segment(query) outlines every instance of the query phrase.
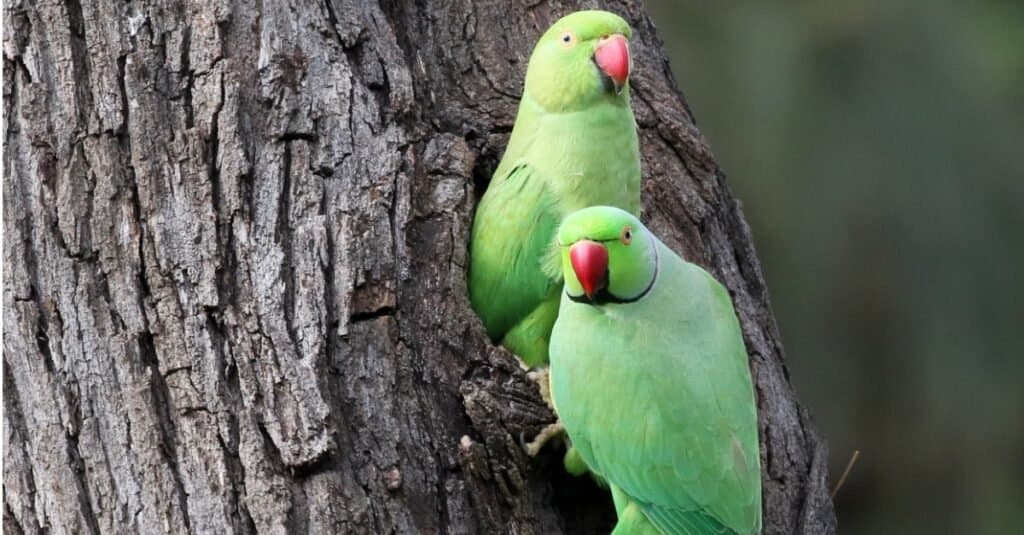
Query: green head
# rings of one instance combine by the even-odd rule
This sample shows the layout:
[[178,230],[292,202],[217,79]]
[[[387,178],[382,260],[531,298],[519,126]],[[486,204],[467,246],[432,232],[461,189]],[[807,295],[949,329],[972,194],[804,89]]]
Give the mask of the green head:
[[558,242],[561,250],[566,292],[572,300],[596,304],[633,302],[641,298],[651,289],[657,276],[657,245],[654,237],[635,216],[618,208],[607,206],[595,206],[576,211],[565,218],[558,232]]
[[539,40],[532,53],[527,71],[524,93],[547,111],[558,112],[578,110],[604,99],[622,105],[628,105],[628,92],[626,88],[631,65],[628,43],[631,32],[629,25],[620,17],[609,12],[593,10],[572,13],[556,21]]

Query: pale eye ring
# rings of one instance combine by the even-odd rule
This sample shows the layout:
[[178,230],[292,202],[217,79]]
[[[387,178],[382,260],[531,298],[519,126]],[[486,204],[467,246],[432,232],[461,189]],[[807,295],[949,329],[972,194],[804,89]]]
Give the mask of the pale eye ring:
[[561,35],[559,39],[559,43],[565,48],[571,48],[576,45],[577,39],[575,33],[570,30],[565,30]]
[[632,230],[630,226],[624,227],[620,237],[620,241],[625,245],[630,245],[632,238]]

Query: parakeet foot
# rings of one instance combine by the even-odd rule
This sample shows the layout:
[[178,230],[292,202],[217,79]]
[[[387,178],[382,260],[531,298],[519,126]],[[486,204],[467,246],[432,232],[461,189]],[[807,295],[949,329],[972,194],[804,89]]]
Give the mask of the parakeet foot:
[[555,413],[555,410],[550,391],[550,383],[548,370],[547,366],[542,368],[536,368],[528,372],[527,376],[532,380],[538,384],[539,390],[542,398],[550,409]]
[[564,433],[565,429],[560,420],[545,427],[525,448],[530,457],[536,457],[545,444],[551,439]]

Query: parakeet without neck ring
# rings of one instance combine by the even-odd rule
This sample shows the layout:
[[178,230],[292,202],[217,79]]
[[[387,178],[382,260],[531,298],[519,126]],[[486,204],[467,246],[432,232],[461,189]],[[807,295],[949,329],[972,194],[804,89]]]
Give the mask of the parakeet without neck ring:
[[502,344],[531,366],[547,364],[550,332],[558,312],[561,271],[554,243],[556,229],[563,217],[576,210],[598,204],[617,206],[637,215],[640,211],[640,162],[635,120],[630,106],[628,80],[631,68],[629,48],[630,28],[622,18],[604,11],[581,11],[562,17],[538,40],[530,59],[517,118],[506,151],[475,214],[470,250],[469,289],[471,302],[493,340]]
[[756,407],[749,366],[740,327],[727,290],[699,266],[686,262],[654,236],[632,215],[617,208],[598,206],[578,211],[565,219],[558,232],[565,282],[560,311],[552,334],[550,352],[550,387],[554,405],[578,455],[610,484],[619,519],[614,534],[749,534],[758,532],[761,524],[761,484]]

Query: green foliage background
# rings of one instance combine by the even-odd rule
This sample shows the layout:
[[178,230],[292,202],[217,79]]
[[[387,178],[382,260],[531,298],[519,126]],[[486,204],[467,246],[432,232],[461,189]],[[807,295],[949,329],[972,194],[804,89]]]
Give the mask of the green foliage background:
[[648,4],[669,53],[677,79],[751,223],[782,333],[792,380],[830,444],[833,482],[855,448],[863,453],[836,502],[841,534],[1008,533],[1024,527],[1024,176],[1024,1],[801,1],[776,3],[649,0]]

